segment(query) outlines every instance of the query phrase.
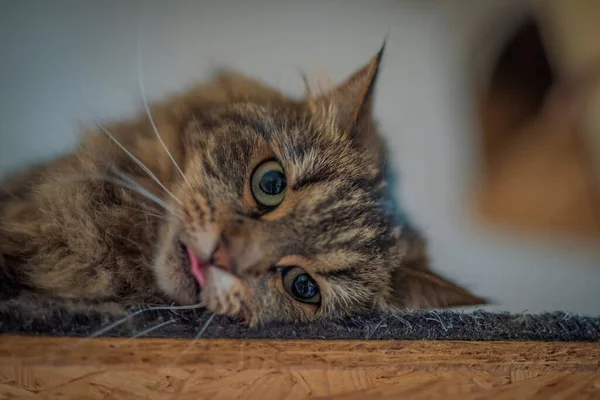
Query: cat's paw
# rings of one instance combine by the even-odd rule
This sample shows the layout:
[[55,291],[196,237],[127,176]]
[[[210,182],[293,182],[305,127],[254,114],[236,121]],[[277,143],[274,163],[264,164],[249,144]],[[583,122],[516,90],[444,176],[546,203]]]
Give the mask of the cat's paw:
[[239,278],[217,267],[208,267],[206,273],[206,283],[201,292],[201,296],[202,304],[209,310],[220,315],[226,315],[232,317],[241,317],[244,313],[244,309],[245,287]]

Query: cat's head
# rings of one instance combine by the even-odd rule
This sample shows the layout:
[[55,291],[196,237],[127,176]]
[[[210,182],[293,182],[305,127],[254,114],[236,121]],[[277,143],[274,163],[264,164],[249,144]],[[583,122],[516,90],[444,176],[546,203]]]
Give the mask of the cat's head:
[[341,317],[367,310],[385,310],[409,307],[433,307],[478,303],[481,299],[426,271],[424,247],[417,236],[399,226],[380,206],[384,188],[382,143],[371,116],[372,96],[382,55],[381,51],[366,65],[340,85],[320,96],[308,96],[305,101],[284,100],[235,102],[197,112],[184,124],[183,145],[185,156],[182,169],[185,179],[178,180],[173,189],[180,200],[180,214],[164,226],[155,269],[158,282],[167,295],[184,304],[204,303],[210,311],[241,318],[251,324],[275,320],[292,322],[313,320],[320,317]]

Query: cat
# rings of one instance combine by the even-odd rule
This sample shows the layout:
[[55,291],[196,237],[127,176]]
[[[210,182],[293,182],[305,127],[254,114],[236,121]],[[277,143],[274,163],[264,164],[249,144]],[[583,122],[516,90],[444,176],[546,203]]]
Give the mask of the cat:
[[220,71],[209,81],[151,106],[143,117],[88,129],[75,151],[51,162],[32,167],[3,181],[0,202],[0,294],[5,299],[33,292],[54,298],[127,303],[155,303],[202,304],[210,311],[256,325],[271,321],[308,323],[318,318],[342,318],[362,312],[481,304],[485,301],[428,270],[425,241],[417,231],[399,222],[381,206],[385,191],[385,147],[373,117],[373,95],[384,49],[342,83],[316,96],[309,91],[303,99],[292,99],[258,81],[230,71]]

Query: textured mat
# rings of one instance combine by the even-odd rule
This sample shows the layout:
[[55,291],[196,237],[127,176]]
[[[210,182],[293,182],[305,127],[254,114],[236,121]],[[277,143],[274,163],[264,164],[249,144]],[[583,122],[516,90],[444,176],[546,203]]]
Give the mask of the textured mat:
[[[366,314],[343,321],[323,321],[307,325],[271,324],[258,328],[250,328],[224,317],[216,316],[206,325],[212,314],[199,309],[177,310],[154,310],[147,307],[132,306],[124,309],[114,304],[86,305],[39,300],[35,301],[14,301],[0,302],[0,334],[19,334],[81,337],[90,335],[128,337],[136,336],[193,338],[201,333],[203,338],[288,339],[407,339],[488,341],[493,340],[576,341],[600,341],[600,317],[586,317],[560,312],[544,314],[509,314],[505,313],[438,311],[409,311],[392,315]],[[117,325],[116,322],[124,319],[123,323]]]

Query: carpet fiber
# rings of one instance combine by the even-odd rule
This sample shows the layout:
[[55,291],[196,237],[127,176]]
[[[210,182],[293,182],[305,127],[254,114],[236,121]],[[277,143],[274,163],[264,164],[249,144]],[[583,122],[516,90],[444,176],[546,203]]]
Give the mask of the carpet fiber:
[[[392,315],[366,314],[343,321],[323,321],[307,325],[270,324],[259,328],[250,328],[224,317],[216,316],[205,326],[212,315],[199,309],[177,310],[151,310],[146,307],[135,306],[124,309],[114,304],[87,305],[39,300],[26,300],[0,302],[0,334],[17,334],[84,337],[89,335],[128,337],[136,336],[194,338],[202,331],[202,338],[270,339],[378,339],[474,340],[478,341],[507,340],[562,341],[600,341],[600,317],[585,317],[560,312],[545,314],[509,314],[505,313],[438,311],[409,311]],[[114,323],[128,316],[132,316],[118,326]]]

